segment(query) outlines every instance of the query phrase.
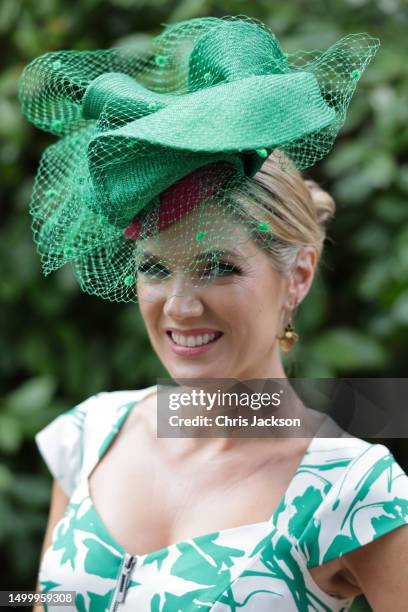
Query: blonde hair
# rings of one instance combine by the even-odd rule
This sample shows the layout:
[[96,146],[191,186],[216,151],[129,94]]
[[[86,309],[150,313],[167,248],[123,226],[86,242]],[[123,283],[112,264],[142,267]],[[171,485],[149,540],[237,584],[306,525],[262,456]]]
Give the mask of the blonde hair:
[[289,159],[282,151],[275,149],[273,153],[266,159],[261,168],[249,182],[244,197],[239,197],[240,205],[251,218],[263,222],[267,222],[272,230],[272,239],[266,247],[277,270],[283,275],[289,274],[296,262],[297,255],[302,246],[312,246],[316,249],[318,260],[320,260],[326,236],[327,225],[334,215],[336,206],[333,198],[313,180],[305,179]]

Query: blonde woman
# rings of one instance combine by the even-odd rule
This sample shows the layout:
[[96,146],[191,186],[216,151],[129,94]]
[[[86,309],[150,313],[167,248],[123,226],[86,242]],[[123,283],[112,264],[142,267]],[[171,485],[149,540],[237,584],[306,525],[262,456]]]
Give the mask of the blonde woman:
[[[295,342],[293,312],[309,292],[321,257],[328,223],[336,211],[333,199],[300,172],[326,154],[341,124],[351,94],[377,43],[366,34],[347,37],[297,70],[295,59],[282,52],[273,34],[261,24],[244,18],[206,19],[171,26],[158,40],[153,53],[135,66],[113,52],[79,55],[69,51],[41,58],[24,73],[21,98],[23,108],[35,123],[64,136],[44,157],[31,205],[35,238],[47,272],[70,260],[84,290],[102,297],[127,301],[136,294],[151,346],[173,379],[287,379],[280,354]],[[327,419],[300,403],[296,408],[298,416],[309,418],[314,434],[312,438],[157,437],[157,385],[145,389],[97,393],[63,414],[37,434],[36,441],[54,477],[52,500],[40,565],[38,588],[45,595],[74,590],[76,610],[188,612],[193,610],[234,611],[349,610],[355,596],[363,592],[373,609],[403,611],[408,600],[408,478],[386,446],[350,436],[325,437]],[[190,44],[189,59],[177,72],[181,42]],[[34,84],[38,71],[47,76],[38,89]]]

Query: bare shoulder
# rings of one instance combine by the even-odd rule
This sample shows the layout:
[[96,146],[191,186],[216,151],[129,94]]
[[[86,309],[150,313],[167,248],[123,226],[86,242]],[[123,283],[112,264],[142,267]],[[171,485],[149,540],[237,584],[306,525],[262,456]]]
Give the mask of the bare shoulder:
[[382,573],[389,567],[393,566],[397,568],[405,563],[408,573],[408,524],[403,524],[389,532],[358,548],[346,554],[341,557],[343,564],[356,574],[363,576],[367,575],[377,568],[377,564]]
[[321,565],[313,567],[309,570],[314,580],[325,592],[330,593],[340,598],[355,597],[363,592],[351,571],[344,565],[341,558],[336,558]]
[[144,411],[148,410],[150,411],[152,407],[156,407],[157,403],[157,386],[151,388],[147,394],[143,394],[142,398],[136,403],[140,411]]
[[340,597],[354,597],[363,593],[373,610],[382,610],[388,608],[398,612],[406,611],[405,603],[408,597],[408,525],[403,525],[369,543],[341,556],[310,569],[313,579],[327,592],[331,592]]
[[146,423],[151,427],[156,423],[157,411],[157,387],[153,387],[148,393],[143,395],[141,399],[137,401],[132,411],[129,419],[127,419],[126,428],[130,428],[142,421]]
[[396,612],[406,610],[406,603],[408,599],[408,524],[404,524],[368,543],[346,554],[341,557],[343,567],[348,570],[360,587],[373,609],[377,610],[389,608]]

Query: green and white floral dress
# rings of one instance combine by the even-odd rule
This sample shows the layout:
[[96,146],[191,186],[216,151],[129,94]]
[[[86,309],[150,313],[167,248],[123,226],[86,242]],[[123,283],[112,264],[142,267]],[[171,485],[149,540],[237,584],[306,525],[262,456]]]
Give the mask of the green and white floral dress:
[[[231,612],[347,611],[354,598],[341,599],[325,593],[314,581],[308,569],[338,557],[408,523],[408,477],[385,445],[368,443],[356,437],[322,437],[329,418],[324,421],[318,433],[312,440],[277,510],[268,521],[236,527],[191,538],[144,555],[131,555],[110,535],[92,503],[88,487],[88,476],[109,446],[129,414],[154,387],[139,390],[98,393],[58,417],[36,435],[37,445],[50,470],[70,499],[68,507],[53,531],[52,543],[43,555],[39,573],[41,591],[68,590],[77,591],[74,610],[95,612],[188,612],[192,611]],[[61,611],[59,606],[48,606],[48,610]]]

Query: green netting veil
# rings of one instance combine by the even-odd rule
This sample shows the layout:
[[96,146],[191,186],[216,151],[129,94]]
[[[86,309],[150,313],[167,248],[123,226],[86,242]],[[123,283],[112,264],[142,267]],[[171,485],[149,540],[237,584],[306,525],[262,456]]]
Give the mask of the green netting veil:
[[19,98],[23,114],[36,126],[59,137],[42,155],[29,206],[32,219],[32,231],[45,275],[70,261],[83,291],[117,302],[137,301],[137,282],[144,282],[157,289],[180,272],[195,286],[211,281],[219,271],[221,249],[256,239],[256,245],[268,244],[274,238],[270,219],[257,201],[251,201],[252,215],[243,204],[252,178],[272,152],[279,150],[300,172],[327,155],[345,119],[347,108],[361,75],[379,47],[379,40],[365,33],[346,35],[326,50],[284,52],[273,32],[261,22],[242,16],[218,18],[198,18],[168,26],[142,51],[131,45],[96,51],[60,51],[47,53],[32,61],[23,71],[20,81]]

